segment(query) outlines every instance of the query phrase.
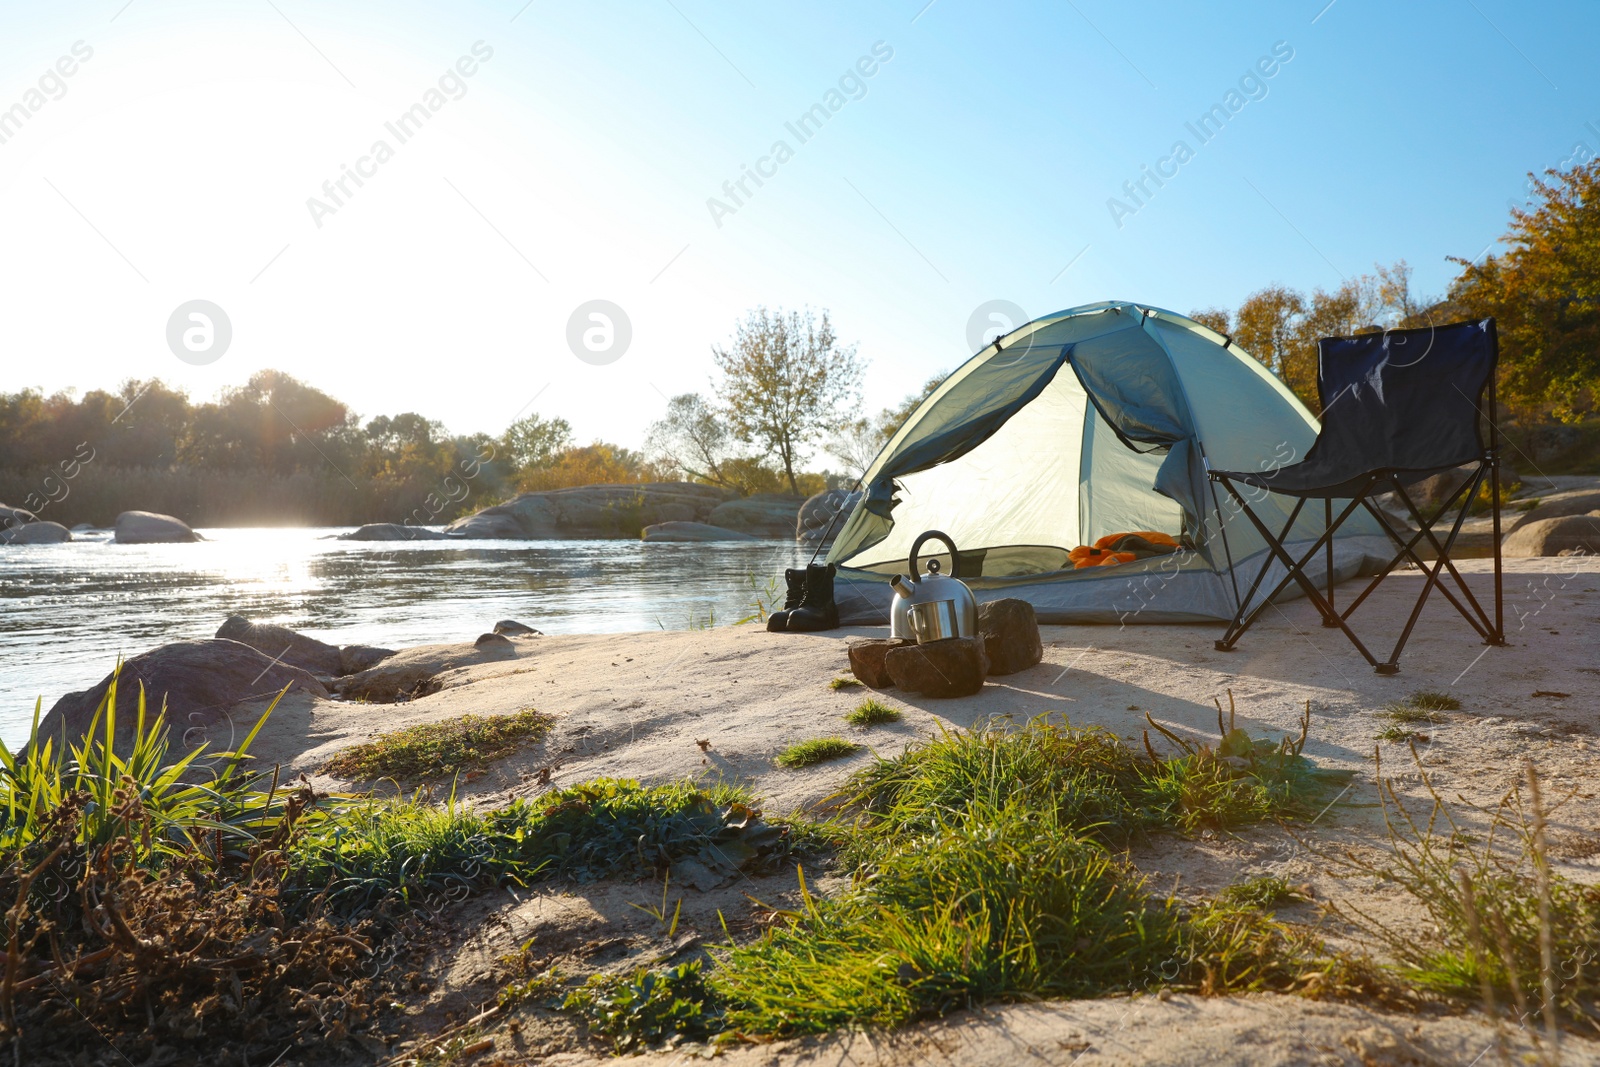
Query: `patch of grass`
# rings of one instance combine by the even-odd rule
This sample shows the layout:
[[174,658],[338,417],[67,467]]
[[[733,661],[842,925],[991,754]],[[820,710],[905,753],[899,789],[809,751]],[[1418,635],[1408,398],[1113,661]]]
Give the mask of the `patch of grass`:
[[1301,890],[1293,886],[1285,879],[1275,876],[1263,876],[1227,887],[1222,894],[1222,899],[1231,904],[1265,910],[1269,910],[1279,905],[1302,902],[1308,898]]
[[1407,724],[1425,723],[1436,724],[1446,721],[1445,716],[1435,711],[1416,708],[1404,703],[1395,702],[1389,704],[1379,713],[1381,717],[1389,720],[1394,723]]
[[1477,838],[1461,829],[1418,760],[1415,766],[1431,799],[1413,812],[1389,779],[1379,779],[1389,841],[1387,854],[1370,860],[1347,854],[1341,865],[1357,874],[1377,876],[1397,885],[1427,912],[1430,921],[1392,925],[1345,903],[1335,910],[1386,945],[1400,975],[1421,988],[1467,1003],[1477,1002],[1492,1016],[1510,1012],[1532,1029],[1543,1023],[1576,1026],[1590,1033],[1600,1012],[1600,893],[1551,869],[1546,838],[1546,815],[1537,774],[1531,763],[1524,765],[1524,782],[1493,809],[1479,809],[1490,821],[1490,833],[1474,848]]
[[1425,690],[1414,693],[1409,698],[1408,702],[1412,707],[1423,710],[1438,711],[1448,711],[1459,710],[1462,706],[1460,700],[1446,693]]
[[361,911],[391,900],[410,903],[444,900],[497,884],[525,885],[560,875],[585,883],[609,877],[645,877],[689,861],[714,877],[769,872],[788,859],[796,844],[790,827],[765,822],[747,792],[725,784],[703,789],[688,781],[647,787],[631,780],[599,779],[480,813],[449,802],[442,807],[414,800],[369,803],[349,808],[308,827],[290,846],[288,874],[296,901],[322,900],[339,912]]
[[1301,754],[1306,736],[1274,742],[1250,739],[1242,729],[1224,730],[1217,746],[1197,745],[1155,726],[1180,748],[1174,757],[1158,758],[1146,737],[1146,754],[1140,757],[1113,733],[1098,727],[1077,727],[1036,719],[1017,731],[993,724],[964,733],[946,733],[893,759],[880,759],[856,775],[840,807],[890,833],[925,833],[943,813],[978,804],[1003,805],[1011,796],[1024,796],[1037,806],[1050,805],[1065,826],[1120,844],[1139,831],[1233,826],[1275,817],[1295,817],[1311,813],[1331,786],[1347,782],[1350,773],[1322,770]]
[[448,776],[482,768],[513,753],[522,745],[537,741],[549,732],[553,719],[530,708],[510,715],[482,717],[471,714],[443,721],[420,724],[385,734],[336,754],[322,770],[327,773],[354,780],[373,780],[377,779],[418,780]]
[[900,721],[903,715],[900,711],[874,698],[868,698],[845,716],[845,720],[848,724],[863,727]]
[[860,687],[863,683],[858,679],[848,676],[839,676],[830,680],[829,684],[829,688],[836,691],[841,690]]
[[1412,742],[1425,742],[1429,740],[1427,735],[1398,723],[1391,723],[1380,730],[1376,736],[1377,740],[1393,744],[1404,744]]
[[840,737],[813,738],[791,745],[778,755],[775,761],[778,766],[788,769],[801,769],[823,762],[846,757],[856,752],[861,747]]

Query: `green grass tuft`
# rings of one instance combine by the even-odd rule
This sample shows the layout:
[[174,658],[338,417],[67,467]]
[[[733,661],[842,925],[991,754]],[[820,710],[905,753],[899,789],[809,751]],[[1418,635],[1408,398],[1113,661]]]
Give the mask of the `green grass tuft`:
[[1411,695],[1408,702],[1412,707],[1423,710],[1442,711],[1448,711],[1459,710],[1462,705],[1458,699],[1448,694],[1435,691],[1420,691]]
[[1398,723],[1391,723],[1380,730],[1376,736],[1379,741],[1395,744],[1404,744],[1410,742],[1424,742],[1428,740],[1428,736]]
[[829,684],[829,688],[835,691],[859,687],[863,684],[860,680],[853,677],[845,676],[839,676],[830,680]]
[[1278,905],[1302,902],[1308,898],[1284,879],[1276,876],[1263,876],[1227,887],[1222,894],[1223,900],[1231,904],[1268,911]]
[[862,727],[899,721],[902,717],[902,712],[874,698],[868,698],[845,716],[845,721],[851,725]]
[[861,747],[840,737],[826,737],[806,740],[790,746],[778,755],[775,761],[778,766],[788,769],[800,769],[823,762],[846,757],[856,752]]
[[418,896],[458,895],[499,884],[527,885],[559,875],[584,883],[610,877],[644,878],[678,861],[691,858],[720,876],[772,872],[797,849],[796,836],[788,827],[764,821],[746,791],[722,784],[705,790],[688,781],[646,787],[633,780],[603,779],[518,800],[495,811],[479,812],[451,803],[441,806],[412,801],[369,802],[350,807],[306,828],[288,850],[291,896],[300,901],[323,895],[338,912],[357,912],[394,898],[409,904]]
[[336,754],[322,770],[326,773],[354,780],[396,779],[417,780],[448,776],[482,768],[515,752],[521,745],[537,741],[549,732],[553,719],[530,708],[515,714],[485,717],[470,715],[442,721],[420,724],[385,734]]

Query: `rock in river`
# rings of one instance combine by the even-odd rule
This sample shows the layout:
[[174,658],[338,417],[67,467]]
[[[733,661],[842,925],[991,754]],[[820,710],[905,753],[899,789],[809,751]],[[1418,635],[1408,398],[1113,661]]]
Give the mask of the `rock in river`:
[[[278,661],[246,644],[232,640],[212,639],[168,644],[125,661],[117,678],[116,719],[113,748],[124,755],[131,749],[141,688],[145,692],[147,723],[164,707],[174,750],[180,753],[189,750],[188,733],[196,728],[206,728],[228,719],[231,707],[249,700],[270,700],[286,687],[326,698],[327,689],[308,672]],[[65,694],[51,709],[40,724],[39,739],[54,738],[57,753],[67,744],[81,744],[101,701],[105,699],[114,677],[110,674],[92,689]],[[240,722],[240,741],[255,720]]]
[[339,540],[366,541],[405,541],[453,539],[449,535],[422,527],[399,523],[377,523],[364,525],[354,531],[338,536]]
[[8,528],[0,526],[0,544],[27,545],[54,544],[73,541],[71,532],[63,525],[49,521],[36,521]]
[[753,535],[712,525],[689,521],[670,521],[645,527],[641,535],[642,540],[648,542],[691,542],[746,541],[758,540]]
[[129,511],[119,514],[116,520],[114,542],[121,544],[142,544],[195,542],[203,539],[186,524],[171,516],[141,511]]

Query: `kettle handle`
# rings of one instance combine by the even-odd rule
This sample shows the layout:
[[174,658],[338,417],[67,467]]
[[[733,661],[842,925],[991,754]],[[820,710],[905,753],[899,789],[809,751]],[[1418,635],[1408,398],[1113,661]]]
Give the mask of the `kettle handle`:
[[945,533],[935,530],[930,530],[917,537],[912,546],[908,562],[913,582],[920,582],[919,554],[926,541],[937,540],[949,548],[952,559],[951,577],[960,578],[960,570],[958,552],[953,540]]

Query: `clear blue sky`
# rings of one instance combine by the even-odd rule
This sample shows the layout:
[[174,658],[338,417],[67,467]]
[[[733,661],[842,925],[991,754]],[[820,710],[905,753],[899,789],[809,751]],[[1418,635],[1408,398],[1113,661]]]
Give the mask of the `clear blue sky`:
[[[869,361],[868,409],[884,405],[968,356],[967,321],[978,304],[1004,298],[1035,315],[1089,301],[1124,297],[1182,311],[1237,302],[1271,281],[1309,290],[1405,257],[1423,293],[1441,292],[1454,272],[1446,256],[1476,257],[1500,232],[1529,172],[1600,151],[1600,7],[1584,3],[1514,4],[1506,0],[1186,4],[904,2],[770,5],[678,0],[599,2],[310,3],[305,0],[111,0],[0,11],[0,112],[19,102],[78,40],[95,51],[0,147],[0,190],[9,224],[0,252],[0,389],[90,387],[156,374],[202,398],[269,365],[300,375],[371,415],[414,408],[459,431],[498,431],[520,410],[567,416],[580,434],[636,445],[670,393],[708,389],[711,345],[752,305],[825,308]],[[180,362],[166,346],[167,317],[191,298],[214,300],[233,320],[233,347],[207,367]],[[626,309],[634,338],[620,360],[598,367],[567,351],[568,316],[596,297]],[[493,50],[412,141],[401,145],[384,126],[421,100],[478,41]],[[307,202],[384,139],[395,151],[335,212],[315,217]],[[807,141],[787,129],[878,45],[880,58]],[[1243,103],[1204,144],[1189,127],[1233,89]],[[772,175],[736,204],[722,188],[759,163]],[[1122,185],[1159,166],[1171,176],[1131,201]],[[761,164],[781,139],[793,157]],[[1113,219],[1111,197],[1138,209]]]

